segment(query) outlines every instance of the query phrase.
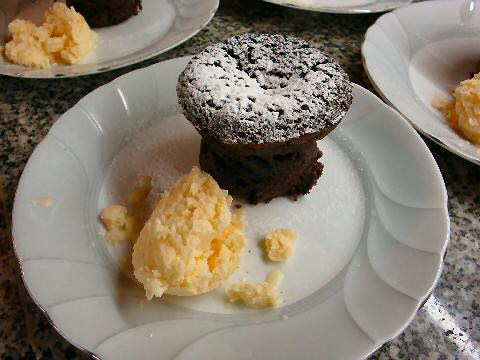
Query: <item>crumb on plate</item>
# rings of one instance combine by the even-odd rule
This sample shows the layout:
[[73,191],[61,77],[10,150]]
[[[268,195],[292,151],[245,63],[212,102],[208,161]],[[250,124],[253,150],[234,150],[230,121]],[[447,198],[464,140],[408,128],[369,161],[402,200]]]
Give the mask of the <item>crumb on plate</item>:
[[268,274],[266,281],[259,283],[247,283],[245,277],[241,278],[239,283],[230,285],[227,289],[227,295],[230,302],[242,301],[246,306],[256,308],[275,308],[284,303],[278,293],[278,288],[283,278],[283,274],[279,270],[274,270]]
[[295,244],[299,236],[297,232],[293,230],[284,228],[273,231],[266,235],[264,242],[264,248],[266,257],[272,261],[277,261],[275,262],[283,261],[290,257],[293,253]]
[[49,208],[53,207],[55,203],[55,200],[51,197],[43,197],[39,198],[32,200],[32,204],[38,206]]
[[138,236],[141,226],[139,219],[133,215],[129,215],[126,207],[119,205],[109,205],[100,213],[100,220],[107,230],[105,237],[105,240],[112,245],[116,245],[122,242],[131,241],[135,241]]
[[141,203],[146,199],[150,192],[152,188],[152,178],[149,176],[140,176],[137,180],[137,185],[135,189],[128,195],[127,200],[128,204],[133,206],[137,205]]

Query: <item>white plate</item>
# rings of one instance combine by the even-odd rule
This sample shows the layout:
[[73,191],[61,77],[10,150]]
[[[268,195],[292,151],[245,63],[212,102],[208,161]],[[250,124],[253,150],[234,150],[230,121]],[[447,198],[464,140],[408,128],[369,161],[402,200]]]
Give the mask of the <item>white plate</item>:
[[[102,72],[118,68],[142,61],[164,52],[186,41],[200,31],[213,17],[219,5],[219,0],[142,0],[143,10],[137,15],[120,24],[95,30],[99,35],[97,47],[94,52],[78,63],[73,65],[55,65],[47,69],[34,69],[9,63],[4,57],[0,55],[0,74],[11,76],[37,78],[71,77]],[[0,6],[0,41],[7,36],[6,24],[10,21],[2,12]]]
[[268,2],[289,7],[312,11],[338,13],[371,13],[388,11],[411,3],[414,0],[263,0]]
[[447,97],[459,82],[470,77],[470,73],[480,71],[480,5],[479,1],[451,0],[421,2],[411,5],[384,15],[367,31],[362,50],[365,68],[372,82],[384,99],[402,113],[416,129],[450,151],[476,164],[480,164],[480,147],[474,145],[460,136],[450,128],[439,111],[432,107],[431,103],[437,91]]
[[[13,211],[13,236],[26,287],[59,332],[74,345],[102,359],[194,359],[291,359],[295,358],[356,359],[365,357],[405,328],[432,290],[439,276],[449,236],[446,190],[434,159],[417,133],[394,111],[365,89],[354,85],[354,103],[339,128],[319,145],[324,153],[325,173],[309,195],[295,202],[282,198],[263,205],[247,206],[249,244],[241,268],[234,274],[233,279],[248,272],[249,280],[260,282],[271,269],[280,268],[286,276],[281,288],[286,304],[275,311],[250,310],[226,303],[223,290],[192,298],[167,297],[139,306],[144,292],[123,274],[118,265],[121,248],[106,247],[98,219],[99,211],[108,203],[121,201],[139,174],[154,175],[156,191],[161,191],[197,163],[200,136],[180,113],[175,90],[178,76],[190,58],[178,58],[127,74],[92,92],[59,119],[31,156],[19,183]],[[301,234],[294,257],[285,264],[273,265],[262,260],[258,242],[266,232],[279,227],[291,227]],[[32,200],[46,195],[56,200],[52,209],[32,205]],[[280,320],[282,315],[290,317],[285,321]]]

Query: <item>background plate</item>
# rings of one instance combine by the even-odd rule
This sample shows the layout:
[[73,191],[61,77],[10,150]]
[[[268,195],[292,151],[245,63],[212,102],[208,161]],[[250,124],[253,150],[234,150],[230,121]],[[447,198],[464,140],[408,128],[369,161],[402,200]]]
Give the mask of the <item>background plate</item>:
[[398,9],[382,16],[368,29],[362,48],[362,52],[365,69],[375,87],[385,100],[403,114],[417,130],[448,150],[476,164],[480,164],[480,148],[457,134],[445,121],[442,114],[430,105],[437,92],[448,98],[459,82],[471,77],[471,72],[480,72],[480,3],[474,0],[441,0],[439,1],[428,1]]
[[[218,8],[219,0],[142,0],[143,10],[137,15],[120,24],[95,30],[99,35],[97,47],[95,51],[79,63],[72,65],[55,65],[48,69],[32,69],[10,63],[0,55],[0,74],[11,76],[38,78],[70,77],[97,73],[118,68],[142,61],[166,51],[186,41],[208,24]],[[0,44],[8,35],[7,24],[17,15],[9,15],[1,11],[5,4],[0,6]]]

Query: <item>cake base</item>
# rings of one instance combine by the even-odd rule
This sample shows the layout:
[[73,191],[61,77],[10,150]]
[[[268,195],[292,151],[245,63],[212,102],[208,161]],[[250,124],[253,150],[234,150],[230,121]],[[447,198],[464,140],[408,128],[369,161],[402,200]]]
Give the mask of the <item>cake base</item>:
[[220,186],[232,195],[241,197],[253,204],[266,203],[276,197],[285,196],[295,199],[301,195],[307,194],[316,183],[323,170],[323,165],[317,160],[323,155],[316,145],[316,141],[297,143],[292,142],[256,145],[234,145],[221,143],[204,135],[202,139],[199,160],[202,170],[213,176]]
[[141,0],[110,0],[106,1],[90,0],[67,0],[66,3],[69,6],[74,6],[76,11],[83,15],[90,27],[97,28],[114,25],[118,24],[137,14],[142,8]]

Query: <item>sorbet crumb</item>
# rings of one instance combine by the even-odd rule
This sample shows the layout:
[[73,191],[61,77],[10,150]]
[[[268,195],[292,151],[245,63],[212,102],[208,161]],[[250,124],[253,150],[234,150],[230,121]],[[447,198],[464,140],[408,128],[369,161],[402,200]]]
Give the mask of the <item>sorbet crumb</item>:
[[296,231],[289,229],[278,229],[266,235],[264,243],[264,248],[265,254],[268,259],[272,261],[284,261],[292,255],[294,247],[299,235]]
[[41,197],[43,198],[39,198],[32,200],[32,204],[35,205],[47,208],[52,208],[55,202],[53,198],[51,197]]
[[265,282],[257,283],[246,283],[246,276],[242,276],[239,283],[230,285],[227,289],[227,295],[230,302],[242,301],[247,307],[266,308],[275,308],[282,304],[283,301],[278,294],[278,288],[283,277],[283,275],[279,270],[275,270],[269,273]]
[[480,145],[480,72],[471,78],[463,81],[456,87],[452,94],[452,98],[444,98],[441,94],[436,93],[431,105],[441,112],[449,124],[451,128],[476,145]]

